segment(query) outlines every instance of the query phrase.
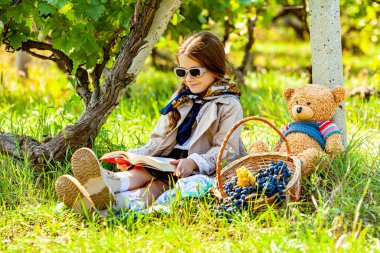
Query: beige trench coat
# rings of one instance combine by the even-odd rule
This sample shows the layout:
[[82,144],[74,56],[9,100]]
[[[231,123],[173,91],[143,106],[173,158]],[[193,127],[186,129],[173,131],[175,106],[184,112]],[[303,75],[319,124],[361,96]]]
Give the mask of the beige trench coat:
[[[189,156],[198,165],[200,174],[204,174],[210,176],[214,176],[218,154],[222,143],[226,135],[235,123],[243,118],[243,111],[239,99],[233,95],[223,95],[218,98],[208,102],[203,105],[197,117],[197,126],[193,131],[188,152]],[[138,149],[127,150],[131,152],[142,155],[159,156],[165,156],[169,154],[177,143],[176,138],[178,128],[190,111],[193,105],[193,101],[189,101],[177,108],[180,114],[180,118],[175,129],[169,129],[169,119],[168,115],[162,115],[159,119],[152,133],[150,138],[145,145]],[[241,155],[245,155],[245,150],[240,138],[241,127],[239,127],[230,138],[223,154],[225,158],[228,149],[228,162],[235,160]]]

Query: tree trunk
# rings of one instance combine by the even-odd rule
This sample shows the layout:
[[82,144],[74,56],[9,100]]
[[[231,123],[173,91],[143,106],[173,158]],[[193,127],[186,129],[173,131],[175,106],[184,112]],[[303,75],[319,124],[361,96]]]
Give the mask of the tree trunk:
[[30,61],[30,56],[26,53],[25,52],[20,50],[16,52],[16,60],[17,74],[22,77],[27,78],[28,78],[28,64]]
[[307,39],[304,37],[310,38],[310,32],[307,20],[307,4],[306,0],[302,0],[302,5],[301,18],[303,26],[303,29],[304,39]]
[[23,159],[26,157],[36,166],[41,165],[46,162],[53,162],[62,159],[69,148],[75,149],[84,146],[91,147],[99,130],[118,103],[120,98],[125,92],[127,87],[134,82],[153,46],[166,29],[169,22],[173,14],[179,7],[182,1],[180,0],[147,0],[142,7],[142,10],[139,16],[140,20],[135,18],[129,34],[125,39],[125,43],[120,52],[113,66],[109,71],[100,87],[92,92],[85,111],[74,125],[68,126],[55,137],[45,141],[39,142],[33,138],[10,134],[0,133],[0,151],[8,154],[16,158]]
[[[340,9],[338,0],[334,0],[330,1],[326,0],[309,0],[310,26],[310,34],[312,54],[312,73],[313,83],[324,85],[330,88],[333,88],[337,86],[343,86],[343,76],[342,51],[340,25]],[[347,145],[345,107],[343,102],[338,108],[332,120],[335,122],[342,132],[342,141],[345,147]]]
[[223,45],[225,46],[230,36],[231,30],[233,29],[233,25],[232,25],[230,20],[233,19],[231,8],[228,6],[226,9],[226,15],[224,19],[224,35],[222,41]]
[[284,8],[271,20],[275,22],[280,18],[284,20],[285,24],[286,25],[290,26],[296,33],[296,34],[300,39],[304,40],[308,39],[308,38],[310,34],[307,22],[307,11],[306,0],[302,0],[302,4],[300,5],[290,5],[284,6]]
[[[254,34],[255,24],[260,11],[261,10],[256,10],[256,14],[252,17],[248,18],[247,23],[247,42],[245,46],[244,56],[243,60],[241,64],[236,70],[236,78],[235,76],[236,81],[240,84],[245,85],[245,78],[244,78],[247,71],[247,67],[248,63],[251,58],[251,50],[253,45],[255,41]],[[246,13],[250,13],[249,7]]]
[[152,62],[153,67],[157,70],[164,71],[169,71],[176,67],[175,62],[174,64],[174,59],[171,58],[170,55],[167,55],[161,52],[160,51],[158,48],[154,47],[151,54]]

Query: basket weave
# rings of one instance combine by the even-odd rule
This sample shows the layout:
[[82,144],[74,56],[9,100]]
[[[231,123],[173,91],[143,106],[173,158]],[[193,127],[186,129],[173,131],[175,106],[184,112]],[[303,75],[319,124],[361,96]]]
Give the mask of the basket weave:
[[[217,165],[216,169],[217,175],[217,180],[212,189],[211,188],[211,193],[218,199],[227,197],[223,187],[223,183],[236,176],[236,170],[243,166],[245,166],[254,176],[260,170],[268,168],[271,162],[277,162],[281,160],[287,164],[288,168],[292,175],[284,191],[286,198],[286,202],[298,200],[300,192],[301,164],[300,160],[296,157],[291,155],[291,150],[288,142],[286,138],[280,130],[276,128],[274,124],[261,117],[253,116],[242,119],[236,123],[229,131],[224,139],[219,152],[217,160]],[[249,154],[229,164],[221,171],[221,163],[224,149],[230,137],[239,126],[244,123],[252,120],[256,120],[264,122],[277,132],[285,142],[287,149],[287,153],[272,152],[268,152],[256,154]],[[263,196],[262,198],[256,199],[256,194],[251,194],[246,196],[246,199],[249,204],[254,207],[258,207],[267,204],[273,204],[276,200],[276,195],[269,197]]]

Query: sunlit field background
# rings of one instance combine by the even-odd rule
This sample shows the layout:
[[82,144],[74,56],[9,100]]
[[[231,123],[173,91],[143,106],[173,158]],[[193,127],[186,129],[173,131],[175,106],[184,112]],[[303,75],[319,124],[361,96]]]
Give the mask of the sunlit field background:
[[[100,217],[83,218],[71,210],[60,207],[54,191],[54,181],[61,175],[67,173],[72,174],[69,162],[70,152],[62,163],[38,171],[25,161],[17,161],[0,154],[0,250],[13,251],[150,252],[177,252],[185,251],[198,252],[247,251],[260,252],[269,248],[274,252],[379,252],[380,196],[379,150],[380,144],[380,98],[372,95],[369,100],[349,96],[350,90],[362,86],[369,86],[380,89],[380,47],[371,47],[366,55],[354,55],[349,52],[343,52],[344,76],[344,86],[348,92],[346,107],[348,149],[331,163],[327,171],[318,170],[309,178],[302,181],[303,188],[300,202],[259,211],[248,210],[231,222],[215,217],[209,208],[215,202],[210,194],[201,200],[187,199],[183,204],[175,203],[170,214],[155,214],[141,215],[136,218],[104,219]],[[31,136],[38,140],[55,135],[77,120],[84,108],[70,80],[52,63],[36,59],[29,61],[29,78],[19,77],[16,72],[14,54],[5,52],[3,46],[0,50],[0,131]],[[311,64],[310,44],[290,37],[284,38],[281,33],[277,36],[263,32],[258,34],[254,58],[255,68],[246,78],[246,86],[241,86],[244,116],[260,115],[274,122],[279,128],[291,120],[281,93],[287,87],[309,83],[310,75],[307,69]],[[135,82],[129,89],[98,134],[93,148],[98,155],[113,150],[135,148],[145,143],[159,116],[159,111],[166,103],[178,83],[177,79],[171,71],[163,72],[154,69],[148,61]],[[246,147],[255,139],[263,139],[272,145],[278,137],[271,129],[259,122],[250,122],[244,126],[242,137]],[[229,55],[230,61],[236,65],[242,57],[240,53],[232,50]]]

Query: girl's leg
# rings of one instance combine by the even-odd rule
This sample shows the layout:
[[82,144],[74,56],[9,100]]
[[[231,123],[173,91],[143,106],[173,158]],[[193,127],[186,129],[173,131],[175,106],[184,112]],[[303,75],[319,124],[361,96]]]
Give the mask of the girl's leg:
[[149,183],[154,179],[152,175],[144,168],[140,168],[136,169],[133,169],[128,171],[120,172],[115,173],[116,175],[120,177],[120,178],[127,177],[129,182],[128,186],[121,187],[120,191],[125,191],[137,189],[142,187]]
[[153,181],[146,184],[144,188],[148,190],[140,197],[143,197],[145,202],[149,205],[153,203],[162,193],[169,189],[169,186],[164,182],[160,180],[157,179]]
[[115,194],[115,198],[116,202],[114,206],[114,210],[118,211],[122,209],[132,209],[136,210],[144,208],[148,206],[154,202],[159,196],[169,188],[167,184],[160,180],[153,180],[145,185],[145,186],[134,190],[122,192]]
[[101,210],[107,208],[114,200],[112,194],[115,192],[120,192],[143,187],[146,183],[150,182],[153,178],[147,170],[143,169],[133,169],[129,171],[116,173],[102,169],[99,162],[93,151],[87,148],[81,148],[74,152],[71,160],[73,173],[75,177],[86,190],[89,194],[96,208]]

